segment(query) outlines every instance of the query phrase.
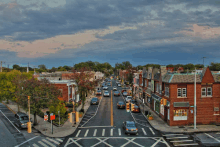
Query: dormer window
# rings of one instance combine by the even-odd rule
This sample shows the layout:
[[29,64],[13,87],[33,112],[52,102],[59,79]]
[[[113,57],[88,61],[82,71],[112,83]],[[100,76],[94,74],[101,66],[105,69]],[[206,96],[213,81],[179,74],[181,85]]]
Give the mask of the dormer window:
[[204,97],[212,97],[212,87],[202,87],[201,90],[201,96]]

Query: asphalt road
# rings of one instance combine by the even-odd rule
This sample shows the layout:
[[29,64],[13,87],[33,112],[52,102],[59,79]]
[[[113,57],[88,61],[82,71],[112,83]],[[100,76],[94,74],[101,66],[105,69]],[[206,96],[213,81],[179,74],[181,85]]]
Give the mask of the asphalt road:
[[[113,126],[111,126],[111,95],[109,97],[105,97],[99,96],[100,101],[100,105],[91,105],[87,111],[81,122],[79,126],[74,133],[69,136],[65,138],[61,145],[62,146],[75,146],[84,147],[91,146],[95,147],[95,146],[99,147],[110,146],[120,146],[125,147],[134,146],[151,146],[156,147],[169,146],[159,132],[153,129],[142,114],[143,113],[135,113],[127,112],[126,109],[117,109],[117,102],[125,99],[121,96],[112,96],[113,102]],[[124,130],[122,129],[122,125],[124,121],[137,121],[136,125],[139,131],[137,135],[126,135]],[[112,86],[108,86],[108,91],[111,93],[112,87],[116,85],[116,81],[112,79]],[[121,91],[122,87],[118,87],[118,91]]]

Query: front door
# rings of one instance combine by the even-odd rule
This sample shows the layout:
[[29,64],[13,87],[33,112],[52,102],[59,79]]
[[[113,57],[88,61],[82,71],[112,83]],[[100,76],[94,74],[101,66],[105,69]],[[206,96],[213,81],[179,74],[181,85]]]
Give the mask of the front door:
[[168,116],[167,115],[167,110],[168,110],[167,106],[164,106],[164,121],[167,121]]

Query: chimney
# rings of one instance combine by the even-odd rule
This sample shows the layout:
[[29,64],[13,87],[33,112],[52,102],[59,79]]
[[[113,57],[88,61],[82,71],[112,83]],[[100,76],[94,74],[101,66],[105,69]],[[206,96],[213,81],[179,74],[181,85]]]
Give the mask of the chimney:
[[154,79],[154,75],[158,72],[158,69],[157,68],[153,68],[152,73],[152,75],[151,79]]
[[148,67],[148,73],[147,78],[150,79],[151,77],[150,76],[152,73],[153,68],[152,67]]
[[167,72],[166,66],[160,66],[160,71],[162,78]]

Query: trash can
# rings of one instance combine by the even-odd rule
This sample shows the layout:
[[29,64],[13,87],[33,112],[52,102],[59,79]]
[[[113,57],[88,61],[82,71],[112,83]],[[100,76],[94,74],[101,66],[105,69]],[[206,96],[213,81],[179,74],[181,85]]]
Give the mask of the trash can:
[[145,111],[145,115],[148,115],[150,113],[147,111]]

